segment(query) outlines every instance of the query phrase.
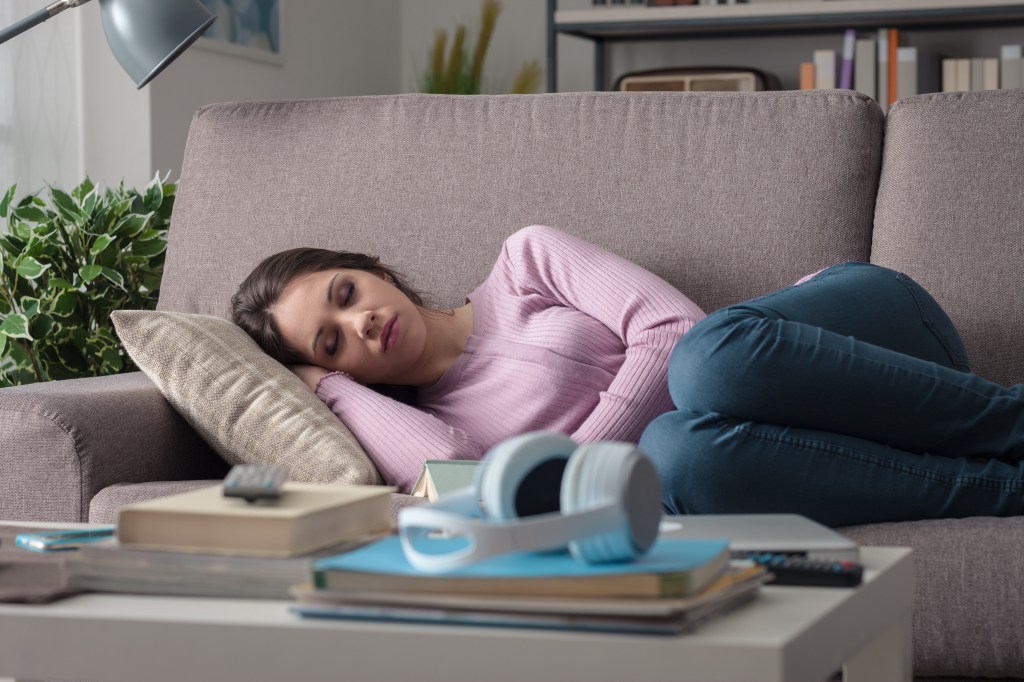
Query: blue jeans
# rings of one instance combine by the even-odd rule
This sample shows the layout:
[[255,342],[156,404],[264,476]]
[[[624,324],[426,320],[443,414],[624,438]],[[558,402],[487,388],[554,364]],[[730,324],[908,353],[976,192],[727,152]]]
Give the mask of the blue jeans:
[[1024,384],[1006,388],[970,373],[963,344],[951,322],[932,297],[906,275],[866,263],[846,263],[825,270],[807,282],[716,311],[686,334],[673,350],[669,367],[669,388],[676,410],[657,417],[644,432],[639,444],[652,458],[663,482],[663,503],[668,513],[798,513],[832,526],[874,522],[1024,513]]

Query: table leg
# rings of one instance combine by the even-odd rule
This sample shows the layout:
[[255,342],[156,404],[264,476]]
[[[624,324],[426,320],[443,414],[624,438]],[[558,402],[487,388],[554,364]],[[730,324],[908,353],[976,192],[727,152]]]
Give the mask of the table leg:
[[908,612],[888,627],[880,631],[850,660],[843,665],[844,682],[912,682],[912,613]]

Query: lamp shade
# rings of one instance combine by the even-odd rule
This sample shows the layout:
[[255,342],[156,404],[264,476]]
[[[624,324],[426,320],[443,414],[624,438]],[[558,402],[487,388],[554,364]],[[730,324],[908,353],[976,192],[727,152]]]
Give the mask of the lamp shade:
[[99,0],[102,25],[109,45],[116,59],[140,89],[158,74],[207,30],[216,18],[199,0]]

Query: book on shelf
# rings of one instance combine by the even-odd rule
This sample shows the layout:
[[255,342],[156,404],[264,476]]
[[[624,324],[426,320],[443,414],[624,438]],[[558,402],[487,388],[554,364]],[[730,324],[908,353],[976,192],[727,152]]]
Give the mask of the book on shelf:
[[890,28],[888,31],[888,89],[887,100],[890,105],[896,101],[899,97],[898,80],[898,54],[901,36],[899,28]]
[[385,591],[315,589],[307,585],[293,588],[292,593],[297,603],[290,609],[301,616],[367,620],[486,625],[650,634],[677,634],[690,631],[709,619],[727,612],[754,599],[770,575],[760,566],[728,566],[697,594],[681,598],[645,598],[611,597],[582,598],[560,595],[539,597],[464,593],[400,593]]
[[1024,88],[1024,59],[1022,59],[1022,45],[1002,45],[1000,52],[1000,88],[1017,89]]
[[815,88],[820,89],[834,89],[836,86],[836,50],[819,49],[813,51],[813,59],[815,78]]
[[840,72],[838,87],[842,89],[852,89],[853,87],[856,34],[856,29],[847,29],[844,34]]
[[[318,589],[361,590],[393,592],[592,597],[598,596],[681,597],[692,595],[707,585],[726,567],[729,555],[728,540],[658,539],[647,553],[633,561],[601,564],[587,564],[573,558],[568,551],[534,552],[501,555],[443,574],[426,574],[416,569],[407,561],[398,537],[391,536],[375,541],[353,551],[314,562],[313,584]],[[443,546],[436,549],[456,549],[466,544],[465,537],[431,540]]]
[[239,498],[224,497],[222,486],[218,485],[125,506],[119,511],[117,537],[121,545],[142,548],[264,556],[292,556],[306,553],[344,541],[358,539],[390,528],[390,494],[395,488],[383,486],[343,486],[287,482],[279,499],[272,502],[249,503]]
[[854,56],[854,76],[853,89],[877,100],[878,91],[876,83],[877,58],[876,47],[876,41],[872,38],[860,38],[855,41]]
[[889,35],[889,29],[885,28],[880,28],[877,32],[877,67],[876,71],[877,101],[882,111],[886,111],[890,102],[889,97],[889,49],[888,45]]
[[442,496],[468,486],[472,484],[480,463],[478,460],[426,460],[420,475],[414,484],[411,492],[413,496],[427,497],[431,502]]
[[938,91],[940,88],[939,59],[929,54],[920,54],[917,47],[899,47],[897,53],[897,99],[922,93]]
[[815,67],[814,62],[802,62],[800,65],[800,75],[799,88],[802,90],[810,90],[815,89]]
[[138,549],[124,546],[114,540],[88,546],[63,558],[62,571],[64,582],[70,588],[103,592],[184,596],[207,596],[241,598],[288,599],[293,586],[307,582],[315,559],[350,550],[366,542],[369,538],[337,544],[305,555],[289,557],[265,557]]

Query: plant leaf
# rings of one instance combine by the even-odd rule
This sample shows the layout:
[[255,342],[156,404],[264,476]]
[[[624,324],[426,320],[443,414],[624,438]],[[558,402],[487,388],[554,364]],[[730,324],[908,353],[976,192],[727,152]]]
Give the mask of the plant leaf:
[[119,220],[111,231],[118,236],[123,237],[133,238],[145,229],[154,213],[142,214],[136,214],[132,213]]
[[21,338],[29,340],[33,340],[28,331],[28,319],[25,315],[19,314],[15,314],[7,317],[0,326],[0,332],[11,338]]
[[80,268],[79,273],[84,282],[91,282],[102,273],[102,267],[98,265],[89,264],[91,265],[85,265]]
[[131,247],[131,254],[136,255],[150,257],[155,256],[163,252],[167,248],[167,243],[166,239],[159,238],[140,242],[134,242]]
[[0,333],[0,358],[3,358],[7,345],[7,337],[6,333]]
[[158,209],[163,201],[163,185],[160,178],[159,171],[156,176],[146,188],[143,203],[144,207],[149,211],[154,211]]
[[40,304],[40,298],[25,296],[21,298],[21,308],[26,317],[30,319],[36,316],[39,310]]
[[117,286],[123,289],[124,287],[124,279],[121,273],[109,267],[101,267],[101,272],[106,279]]
[[72,290],[76,288],[70,282],[63,278],[54,276],[48,279],[48,285],[50,288],[54,288],[66,290]]
[[95,257],[102,252],[114,241],[114,237],[108,234],[98,236],[90,250],[90,256]]
[[50,264],[43,264],[31,256],[26,256],[20,260],[16,267],[18,274],[28,280],[33,280],[37,278],[45,271],[50,268]]
[[32,320],[30,327],[30,332],[34,339],[45,339],[49,336],[55,325],[54,319],[47,314],[42,314]]
[[2,199],[0,199],[0,218],[6,218],[8,214],[8,209],[16,192],[17,184],[14,184],[7,190]]
[[12,212],[13,216],[24,221],[39,223],[48,220],[48,215],[41,209],[31,205],[25,205],[15,208]]
[[60,317],[67,317],[75,311],[77,303],[77,296],[75,292],[71,291],[63,291],[55,298],[50,308],[51,313]]
[[68,222],[75,223],[81,220],[82,216],[81,210],[73,198],[69,195],[61,190],[51,187],[50,191],[53,202],[58,214]]

